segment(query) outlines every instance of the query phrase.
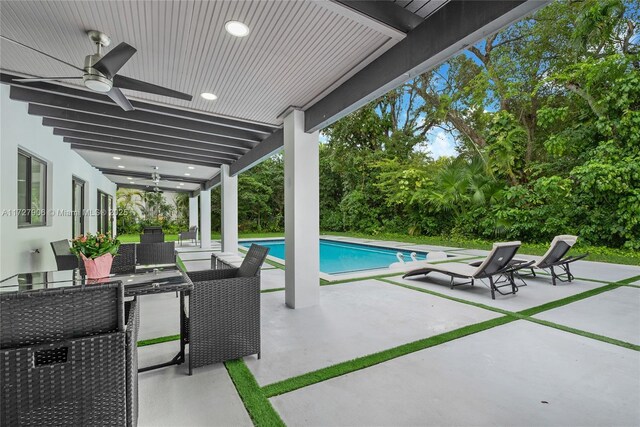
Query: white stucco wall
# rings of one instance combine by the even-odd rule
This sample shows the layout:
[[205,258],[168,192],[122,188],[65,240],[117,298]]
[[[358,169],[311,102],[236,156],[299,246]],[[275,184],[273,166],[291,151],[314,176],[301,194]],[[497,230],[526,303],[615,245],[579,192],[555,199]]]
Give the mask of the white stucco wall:
[[[85,210],[95,211],[97,206],[97,189],[113,196],[115,204],[116,185],[109,180],[72,150],[69,144],[63,142],[61,136],[54,136],[51,128],[42,126],[42,118],[27,114],[27,103],[9,100],[9,86],[2,84],[0,90],[0,212],[0,255],[0,280],[17,273],[57,269],[50,245],[51,241],[72,238],[72,217],[48,214],[47,226],[26,228],[18,228],[18,218],[5,212],[17,208],[17,155],[19,147],[47,161],[47,209],[52,210],[72,210],[72,194],[71,189],[73,176],[85,180]],[[95,232],[98,218],[94,215],[85,216],[85,232]],[[40,253],[31,253],[37,249]]]

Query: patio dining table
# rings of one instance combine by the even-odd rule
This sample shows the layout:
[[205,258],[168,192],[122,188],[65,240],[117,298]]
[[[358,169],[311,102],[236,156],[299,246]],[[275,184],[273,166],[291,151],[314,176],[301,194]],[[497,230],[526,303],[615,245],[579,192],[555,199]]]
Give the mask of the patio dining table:
[[[136,297],[145,295],[172,292],[178,292],[180,296],[180,306],[182,308],[185,292],[193,289],[193,285],[186,275],[174,265],[166,266],[154,267],[137,267],[134,273],[118,274],[112,274],[108,277],[100,279],[89,279],[77,269],[62,271],[48,271],[16,274],[0,281],[0,293],[9,292],[27,292],[45,289],[60,288],[75,286],[90,286],[94,284],[99,284],[115,282],[123,282],[125,297]],[[184,326],[180,315],[181,320],[180,331],[180,349],[177,355],[169,361],[155,365],[139,368],[138,372],[143,372],[163,367],[185,363],[185,355]]]

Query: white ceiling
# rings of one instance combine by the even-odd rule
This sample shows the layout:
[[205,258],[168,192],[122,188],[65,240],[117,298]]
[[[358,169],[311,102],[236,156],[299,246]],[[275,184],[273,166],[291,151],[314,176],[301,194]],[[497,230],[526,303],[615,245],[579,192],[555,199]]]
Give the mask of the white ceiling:
[[[105,174],[105,176],[113,182],[117,184],[124,184],[125,186],[133,184],[136,185],[149,186],[149,191],[154,188],[156,184],[150,179],[147,180],[143,179],[134,178],[133,180],[129,180],[124,176]],[[177,181],[173,181],[161,179],[159,186],[164,189],[176,189],[175,191],[181,190],[185,190],[192,191],[200,189],[200,186],[198,184],[188,183],[181,183]]]
[[[149,176],[149,180],[144,180],[136,178],[129,180],[124,176],[105,174],[112,182],[123,184],[133,182],[143,185],[153,185],[150,176],[153,171],[155,166],[159,167],[158,172],[161,176],[183,176],[188,177],[184,174],[189,173],[188,178],[207,180],[218,174],[219,168],[185,164],[159,160],[148,159],[144,157],[138,157],[119,154],[104,153],[84,150],[74,150],[83,158],[93,166],[97,168],[119,170],[123,172],[129,171],[138,172],[148,172]],[[163,179],[161,185],[173,188],[179,186],[179,181],[167,181]],[[194,183],[184,183],[183,187],[188,190],[195,190],[199,189],[199,185]],[[114,156],[122,158],[119,160],[112,159]],[[189,165],[195,168],[189,170]],[[119,165],[125,168],[118,168]]]
[[[103,31],[112,37],[112,47],[124,41],[137,48],[138,52],[121,70],[121,74],[192,94],[195,99],[191,102],[137,92],[124,91],[130,97],[253,121],[279,125],[281,121],[280,114],[291,106],[306,107],[318,97],[350,76],[372,60],[396,41],[377,26],[345,17],[322,1],[2,1],[0,24],[1,34],[82,67],[85,55],[93,53],[93,47],[84,31],[92,29]],[[75,76],[79,71],[3,40],[0,46],[2,53],[0,66],[4,71],[39,76]],[[223,29],[227,20],[240,20],[250,26],[251,32],[246,38],[234,38]],[[214,92],[219,98],[215,101],[207,101],[199,97],[200,92]]]

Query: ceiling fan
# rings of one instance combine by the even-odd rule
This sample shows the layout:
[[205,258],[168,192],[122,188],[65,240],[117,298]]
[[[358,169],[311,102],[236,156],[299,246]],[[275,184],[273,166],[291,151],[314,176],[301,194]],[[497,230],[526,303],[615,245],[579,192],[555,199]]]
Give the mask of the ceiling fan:
[[96,53],[85,57],[84,69],[0,34],[0,38],[29,49],[72,67],[82,72],[82,76],[13,79],[13,81],[26,83],[33,82],[64,80],[82,80],[85,87],[93,91],[106,94],[125,111],[133,111],[133,107],[120,89],[128,89],[191,101],[191,95],[142,81],[121,75],[117,73],[136,52],[135,48],[123,42],[103,55],[101,49],[110,45],[111,39],[105,34],[99,31],[91,30],[86,33],[96,46]]

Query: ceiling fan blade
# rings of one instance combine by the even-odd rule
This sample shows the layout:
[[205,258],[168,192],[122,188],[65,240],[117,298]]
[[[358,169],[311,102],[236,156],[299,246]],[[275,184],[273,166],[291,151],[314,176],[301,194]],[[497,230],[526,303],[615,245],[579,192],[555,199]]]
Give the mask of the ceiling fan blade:
[[23,82],[21,83],[35,82],[54,81],[61,80],[82,79],[82,77],[50,77],[48,78],[28,78],[12,79],[13,82]]
[[97,62],[92,66],[97,70],[109,78],[113,77],[137,51],[135,48],[126,43],[122,42],[106,54]]
[[150,93],[165,96],[191,101],[193,98],[191,95],[156,85],[121,75],[115,75],[113,79],[114,86],[120,88]]
[[125,111],[133,111],[134,109],[129,101],[121,91],[117,87],[113,87],[110,91],[106,93],[109,97]]
[[48,54],[39,50],[7,37],[0,34],[0,38],[8,41],[18,45],[36,52],[48,57],[52,59],[65,64],[76,69],[77,70],[84,72],[84,69],[65,61]]

